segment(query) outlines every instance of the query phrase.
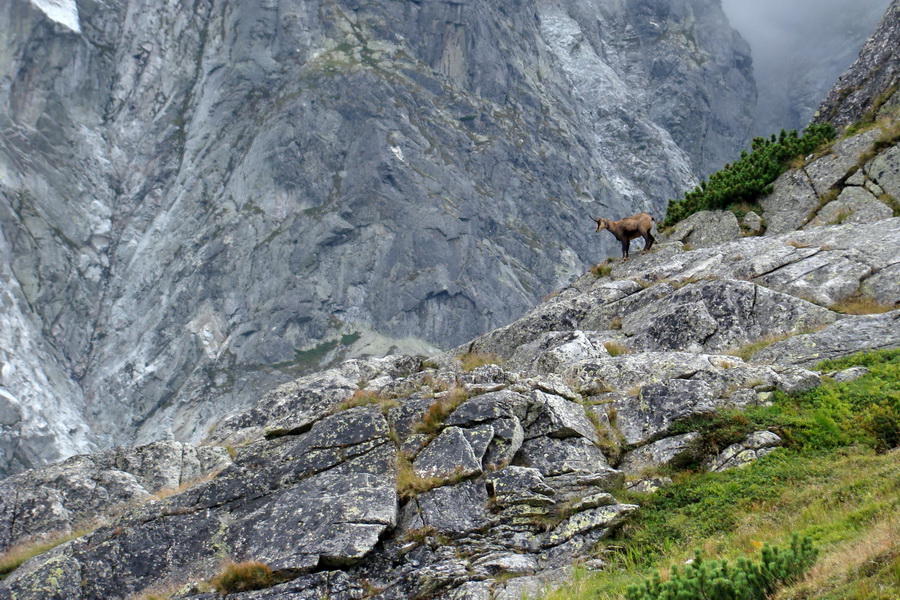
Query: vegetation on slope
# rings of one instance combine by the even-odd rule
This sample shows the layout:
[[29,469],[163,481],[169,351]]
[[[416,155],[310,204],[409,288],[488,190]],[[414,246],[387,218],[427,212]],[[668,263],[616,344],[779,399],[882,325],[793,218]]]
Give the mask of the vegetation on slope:
[[812,152],[835,137],[835,129],[829,123],[809,125],[801,137],[795,129],[788,132],[782,130],[778,136],[774,134],[768,139],[759,137],[752,140],[752,152],[743,151],[739,160],[710,175],[709,179],[685,194],[684,198],[670,200],[662,226],[671,226],[696,212],[707,210],[724,209],[734,204],[753,202],[760,196],[771,192],[771,184],[787,170],[792,160]]
[[900,598],[900,364],[900,350],[869,353],[818,365],[823,372],[863,365],[872,371],[862,378],[846,383],[829,382],[798,396],[777,395],[772,406],[719,416],[703,429],[704,443],[712,449],[723,447],[755,429],[768,428],[785,438],[787,446],[744,468],[714,474],[688,470],[672,474],[675,483],[647,497],[620,492],[617,497],[642,505],[634,519],[596,551],[609,565],[604,572],[579,573],[575,584],[548,596],[546,600],[620,599],[630,587],[662,570],[662,580],[668,580],[670,565],[683,564],[698,547],[707,556],[731,559],[754,557],[766,543],[785,544],[794,533],[809,537],[821,551],[818,562],[805,579],[782,589],[774,596],[780,600],[820,599],[835,600],[851,598],[883,600]]

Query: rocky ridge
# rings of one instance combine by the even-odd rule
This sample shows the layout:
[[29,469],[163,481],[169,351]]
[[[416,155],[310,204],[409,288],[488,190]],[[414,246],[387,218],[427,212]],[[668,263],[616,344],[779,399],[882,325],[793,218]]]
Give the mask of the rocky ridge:
[[[682,424],[723,410],[768,402],[776,389],[789,393],[817,386],[824,374],[813,370],[818,362],[872,348],[900,348],[900,217],[894,216],[900,163],[897,146],[882,147],[885,132],[872,130],[835,143],[831,151],[784,175],[763,204],[762,223],[797,222],[794,230],[742,237],[733,214],[699,215],[704,231],[724,224],[711,238],[733,235],[724,243],[663,240],[650,252],[585,275],[513,323],[428,360],[407,356],[352,360],[275,388],[252,409],[232,414],[215,425],[204,447],[161,445],[117,451],[23,473],[0,484],[0,522],[8,523],[4,546],[76,528],[92,498],[101,498],[109,520],[92,531],[28,561],[0,583],[0,598],[119,598],[166,586],[172,597],[211,600],[220,596],[203,585],[225,559],[263,561],[275,571],[278,581],[272,588],[228,595],[243,599],[370,598],[520,599],[564,580],[573,561],[601,569],[604,561],[590,550],[640,507],[615,500],[621,486],[648,491],[666,482],[655,475],[661,467],[693,463],[714,470],[737,468],[776,450],[781,441],[773,431],[759,431],[726,448],[711,449]],[[797,181],[810,186],[821,204],[798,220],[793,215]],[[884,312],[854,316],[838,309],[861,296]],[[192,478],[197,482],[171,497],[150,498],[155,488]],[[728,353],[760,339],[772,343],[742,358]],[[820,219],[835,202],[859,218]],[[860,374],[851,370],[828,375],[848,379]],[[873,200],[891,211],[871,210]]]

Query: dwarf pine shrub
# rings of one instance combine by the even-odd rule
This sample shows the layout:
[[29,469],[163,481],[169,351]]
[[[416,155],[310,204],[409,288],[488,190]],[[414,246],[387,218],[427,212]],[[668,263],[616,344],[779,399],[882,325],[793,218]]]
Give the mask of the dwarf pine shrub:
[[699,550],[695,551],[695,559],[683,569],[673,568],[670,580],[663,582],[658,573],[651,579],[629,587],[626,593],[626,600],[765,600],[777,587],[797,581],[809,570],[816,560],[818,552],[809,538],[793,534],[789,548],[783,549],[766,545],[762,550],[760,561],[753,561],[740,557],[733,566],[726,560],[703,561]]
[[724,209],[735,203],[753,203],[760,196],[771,192],[773,182],[788,168],[790,161],[799,156],[805,156],[835,137],[835,131],[832,125],[826,123],[810,125],[800,137],[795,129],[788,132],[782,130],[779,136],[773,135],[768,139],[760,137],[753,139],[751,152],[743,151],[739,160],[724,167],[685,195],[683,199],[671,199],[662,225],[671,226],[696,212],[704,210]]

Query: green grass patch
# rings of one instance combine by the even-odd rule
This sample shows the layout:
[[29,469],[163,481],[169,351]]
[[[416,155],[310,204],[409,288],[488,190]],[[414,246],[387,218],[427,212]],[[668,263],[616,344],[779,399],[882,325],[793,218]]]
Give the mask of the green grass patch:
[[765,544],[786,544],[794,533],[809,537],[821,550],[820,560],[804,580],[778,592],[777,599],[900,598],[900,418],[900,349],[863,354],[818,365],[823,372],[865,365],[871,373],[853,381],[841,383],[827,380],[819,387],[796,396],[776,393],[772,405],[742,412],[732,411],[677,424],[673,432],[698,430],[707,449],[721,449],[755,430],[768,429],[784,437],[786,446],[746,467],[719,473],[705,473],[690,469],[672,474],[675,483],[648,496],[622,491],[615,494],[620,501],[638,503],[642,509],[614,535],[595,550],[609,565],[605,571],[589,574],[577,571],[574,583],[547,596],[547,600],[622,599],[628,588],[662,570],[662,581],[668,579],[671,565],[684,564],[695,547],[711,558],[733,560],[755,556]]
[[596,265],[589,270],[597,279],[610,276],[615,265],[608,259],[603,262]]

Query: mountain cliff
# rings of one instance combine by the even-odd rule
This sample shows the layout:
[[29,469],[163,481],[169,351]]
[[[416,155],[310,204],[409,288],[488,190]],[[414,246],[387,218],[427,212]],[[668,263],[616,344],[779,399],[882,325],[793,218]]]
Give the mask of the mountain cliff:
[[3,472],[10,472],[97,447],[169,436],[197,440],[223,410],[249,404],[265,389],[343,357],[399,351],[427,354],[511,321],[613,248],[609,240],[593,236],[588,215],[622,217],[639,210],[653,211],[732,155],[745,137],[755,94],[747,46],[728,25],[717,0],[395,2],[202,0],[192,3],[13,0],[0,7],[0,258],[4,307],[0,330]]
[[875,33],[867,40],[855,62],[841,76],[836,84],[822,102],[814,117],[813,122],[830,122],[842,128],[862,120],[872,121],[881,114],[890,114],[897,109],[900,99],[896,92],[900,84],[900,59],[895,52],[900,42],[900,2],[891,2]]
[[[598,545],[634,519],[641,506],[623,501],[674,483],[664,474],[685,465],[716,473],[798,455],[796,436],[838,434],[837,416],[849,407],[832,397],[808,407],[809,423],[785,406],[791,396],[827,383],[866,377],[868,368],[826,369],[819,363],[863,351],[900,349],[897,275],[900,264],[900,156],[896,121],[845,137],[779,178],[759,208],[763,220],[780,225],[745,237],[733,212],[697,213],[648,252],[592,270],[514,322],[428,360],[409,356],[355,359],[280,386],[216,424],[203,447],[171,441],[106,451],[15,475],[0,482],[0,548],[23,547],[31,540],[48,543],[0,583],[0,598],[89,600],[117,598],[215,600],[379,599],[520,600],[569,581],[573,563],[595,572],[609,568]],[[889,450],[900,442],[895,378],[880,401],[872,400],[874,382],[863,388],[864,407]],[[841,479],[854,531],[874,517],[858,503],[863,491]],[[886,457],[889,499],[874,504],[870,512],[890,514],[896,503],[896,449]],[[757,410],[786,419],[783,426],[758,429],[743,411]],[[244,576],[212,578],[227,560],[239,562]],[[757,508],[766,512],[786,499],[768,493]],[[710,499],[688,495],[692,511],[705,513]],[[776,483],[767,477],[735,493],[750,494]],[[889,538],[885,556],[895,561],[897,540]],[[830,449],[839,454],[854,452],[845,440]],[[818,200],[810,207],[797,207],[809,193]],[[803,478],[785,471],[789,486]],[[826,454],[816,449],[810,460],[823,461]],[[728,433],[708,429],[729,422]],[[725,525],[744,529],[746,520]],[[821,496],[819,473],[813,491]],[[862,412],[844,416],[855,423]]]

